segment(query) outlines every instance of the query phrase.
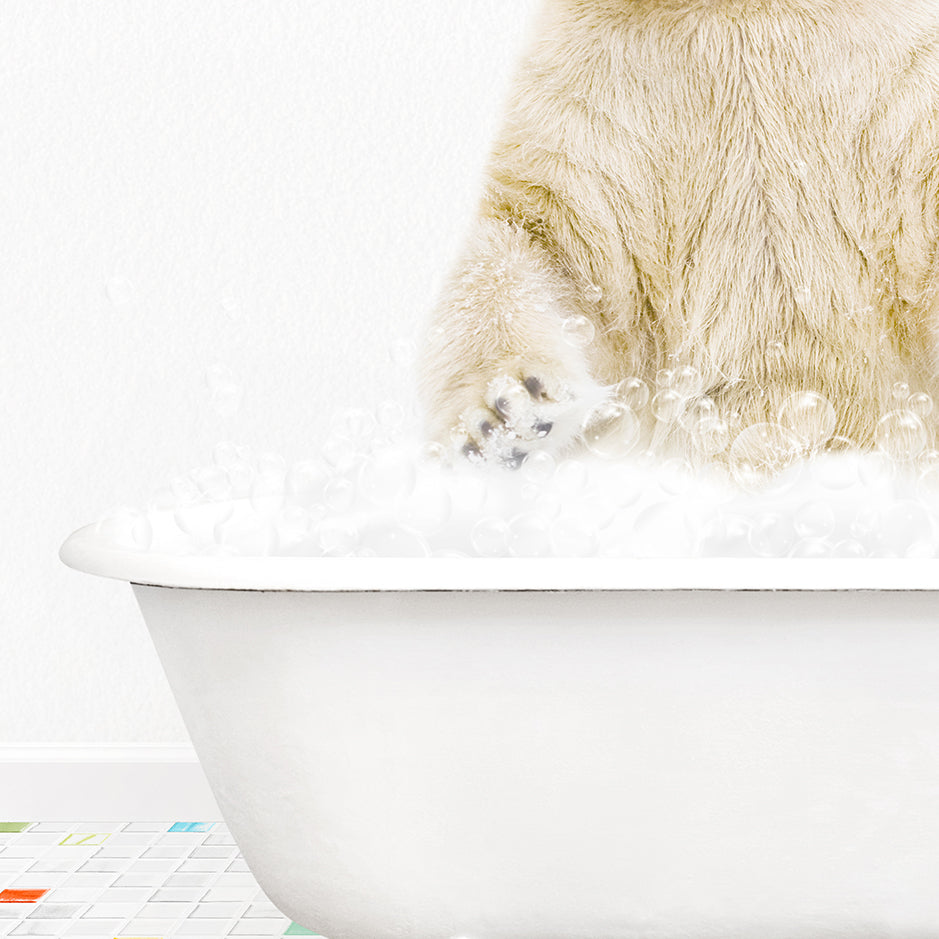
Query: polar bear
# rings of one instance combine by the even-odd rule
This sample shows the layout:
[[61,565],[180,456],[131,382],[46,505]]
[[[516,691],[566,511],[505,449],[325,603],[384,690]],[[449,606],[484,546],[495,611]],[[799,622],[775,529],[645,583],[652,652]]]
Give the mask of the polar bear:
[[869,447],[879,419],[896,405],[897,388],[935,395],[939,248],[939,4],[934,0],[546,0],[531,47],[516,76],[504,125],[490,158],[479,212],[465,251],[432,315],[422,353],[420,382],[430,436],[471,456],[493,456],[517,466],[533,448],[565,449],[576,443],[585,413],[622,380],[640,377],[654,394],[677,373],[693,376],[687,401],[703,395],[719,409],[733,434],[755,423],[775,421],[784,400],[805,389],[823,396],[836,410],[835,438]]

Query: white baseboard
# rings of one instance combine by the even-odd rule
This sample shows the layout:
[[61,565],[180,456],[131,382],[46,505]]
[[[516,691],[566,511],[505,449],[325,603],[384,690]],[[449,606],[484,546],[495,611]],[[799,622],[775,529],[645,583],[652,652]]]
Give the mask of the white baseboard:
[[221,819],[221,815],[192,747],[152,745],[18,745],[0,746],[0,821],[145,821],[193,821]]

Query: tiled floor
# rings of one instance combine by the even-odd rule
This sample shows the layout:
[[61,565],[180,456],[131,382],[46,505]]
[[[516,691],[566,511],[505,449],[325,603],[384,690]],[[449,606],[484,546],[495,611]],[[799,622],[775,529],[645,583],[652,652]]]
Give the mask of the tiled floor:
[[283,916],[266,897],[245,864],[225,824],[218,822],[150,822],[100,823],[0,822],[0,936],[34,935],[91,939],[164,939],[168,937],[215,939],[231,936],[248,939],[315,934]]

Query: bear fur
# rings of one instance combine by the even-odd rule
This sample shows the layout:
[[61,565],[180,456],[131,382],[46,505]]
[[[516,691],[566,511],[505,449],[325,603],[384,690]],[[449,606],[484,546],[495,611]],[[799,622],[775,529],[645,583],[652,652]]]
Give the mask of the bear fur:
[[[734,434],[754,423],[776,421],[781,405],[793,392],[815,391],[835,406],[837,438],[870,447],[879,419],[897,406],[896,383],[935,395],[939,310],[939,4],[933,0],[546,0],[531,47],[517,74],[503,127],[489,162],[479,212],[466,249],[431,318],[422,354],[420,383],[431,437],[451,446],[517,463],[533,448],[566,449],[577,439],[584,415],[617,382],[638,375],[655,391],[680,368],[693,377],[690,396],[709,395]],[[566,335],[571,329],[595,336],[584,345]]]

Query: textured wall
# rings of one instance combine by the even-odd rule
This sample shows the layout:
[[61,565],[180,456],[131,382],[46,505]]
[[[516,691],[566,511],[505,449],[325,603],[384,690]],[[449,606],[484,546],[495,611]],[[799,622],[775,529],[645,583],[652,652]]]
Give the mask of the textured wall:
[[[174,475],[208,461],[214,443],[228,438],[295,457],[311,451],[335,408],[404,397],[411,382],[388,358],[388,345],[419,325],[462,238],[509,77],[538,0],[380,0],[181,2],[177,0],[5,0],[0,15],[0,176],[2,180],[0,340],[0,649],[0,742],[183,742],[186,735],[127,586],[67,571],[55,557],[63,537],[114,504],[139,502]],[[231,368],[245,389],[242,409],[228,419],[213,411],[203,377],[215,362]]]

